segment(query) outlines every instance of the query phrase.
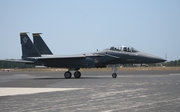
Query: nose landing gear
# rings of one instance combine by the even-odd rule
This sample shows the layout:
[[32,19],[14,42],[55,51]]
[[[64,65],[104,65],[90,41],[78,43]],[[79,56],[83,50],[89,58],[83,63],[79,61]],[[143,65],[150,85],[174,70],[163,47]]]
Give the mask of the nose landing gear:
[[116,72],[115,74],[114,72],[112,75],[113,78],[116,78],[117,76]]
[[112,77],[115,78],[117,77],[117,72],[116,74],[117,70],[117,66],[115,65],[112,66],[112,70],[113,72]]

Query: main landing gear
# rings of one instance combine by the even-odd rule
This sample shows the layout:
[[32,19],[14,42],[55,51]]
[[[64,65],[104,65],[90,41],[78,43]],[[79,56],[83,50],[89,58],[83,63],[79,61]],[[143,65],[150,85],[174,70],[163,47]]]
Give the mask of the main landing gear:
[[76,78],[80,78],[81,76],[81,72],[77,71],[75,72],[74,73],[74,77]]
[[67,80],[68,79],[72,77],[72,75],[70,71],[66,71],[64,74],[64,76]]
[[[67,80],[68,79],[72,77],[72,75],[70,71],[66,71],[64,74],[64,76]],[[76,78],[80,78],[81,76],[81,72],[77,71],[74,72],[74,77]]]

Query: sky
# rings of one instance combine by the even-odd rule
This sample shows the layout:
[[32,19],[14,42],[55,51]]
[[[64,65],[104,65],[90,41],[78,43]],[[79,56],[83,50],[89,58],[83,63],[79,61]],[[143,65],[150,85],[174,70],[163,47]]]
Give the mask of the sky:
[[29,37],[32,39],[32,33],[42,33],[42,37],[53,53],[54,54],[63,55],[67,55],[83,53],[94,52],[96,49],[101,50],[118,45],[126,45],[131,46],[140,51],[155,55],[164,58],[167,53],[167,60],[176,60],[180,59],[180,0],[1,0],[0,3],[0,59],[20,59],[22,54],[20,42],[20,32],[28,32]]

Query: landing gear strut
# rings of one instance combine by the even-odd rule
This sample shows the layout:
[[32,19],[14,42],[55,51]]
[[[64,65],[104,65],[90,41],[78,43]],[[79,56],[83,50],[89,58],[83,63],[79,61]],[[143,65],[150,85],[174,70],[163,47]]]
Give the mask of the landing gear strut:
[[114,65],[112,67],[113,74],[112,75],[113,78],[116,78],[117,76],[116,71],[117,73],[117,67],[118,66]]

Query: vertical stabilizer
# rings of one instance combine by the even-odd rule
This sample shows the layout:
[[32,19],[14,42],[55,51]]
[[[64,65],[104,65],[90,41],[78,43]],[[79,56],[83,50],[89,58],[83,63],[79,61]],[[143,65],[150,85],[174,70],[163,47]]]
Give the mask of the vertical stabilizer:
[[42,33],[33,33],[33,39],[35,47],[37,48],[41,55],[44,54],[48,54],[52,55],[52,53],[50,49],[48,47],[44,41],[41,37],[40,34]]
[[32,42],[27,34],[28,33],[20,33],[20,37],[22,49],[22,58],[33,57],[41,57],[40,53],[39,52]]

